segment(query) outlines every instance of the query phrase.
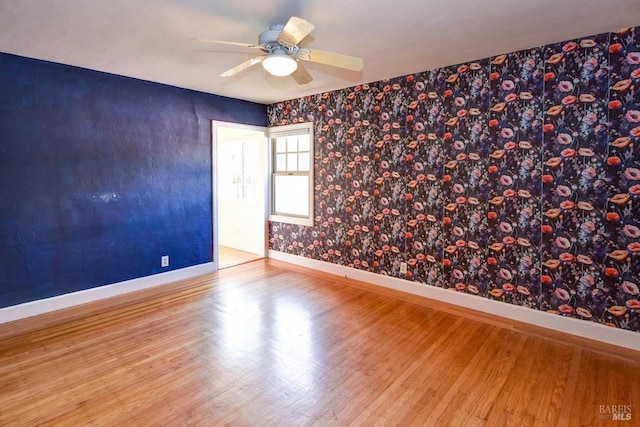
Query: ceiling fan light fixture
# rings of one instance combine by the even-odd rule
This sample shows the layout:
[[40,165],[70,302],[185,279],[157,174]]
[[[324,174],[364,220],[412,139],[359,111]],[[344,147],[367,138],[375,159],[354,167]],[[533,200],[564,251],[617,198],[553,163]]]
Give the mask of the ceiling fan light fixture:
[[296,70],[298,65],[296,61],[291,57],[286,54],[275,53],[268,56],[262,61],[263,67],[266,71],[275,76],[287,76],[291,74]]
[[364,65],[363,60],[359,58],[340,54],[299,47],[299,43],[309,35],[315,26],[302,18],[291,16],[286,25],[271,25],[269,30],[261,32],[258,38],[258,44],[254,44],[208,39],[194,39],[205,42],[226,45],[238,46],[262,51],[262,55],[251,58],[221,73],[219,77],[228,77],[236,75],[261,62],[264,70],[274,76],[290,76],[300,85],[309,84],[313,79],[304,66],[303,60],[341,68],[352,71],[361,71]]

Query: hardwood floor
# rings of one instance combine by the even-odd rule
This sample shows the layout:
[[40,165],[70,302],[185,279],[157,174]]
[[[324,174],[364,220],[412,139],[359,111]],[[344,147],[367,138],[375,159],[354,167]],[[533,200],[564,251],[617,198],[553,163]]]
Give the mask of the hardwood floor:
[[260,257],[259,255],[252,253],[232,248],[225,246],[219,246],[218,249],[219,252],[218,257],[219,269],[221,269],[242,264],[259,259]]
[[[260,260],[198,278],[0,326],[0,425],[83,425],[322,426],[343,425],[366,426],[474,426],[637,425],[640,418],[640,353],[583,340],[326,274],[271,260]],[[633,417],[628,421],[611,421],[611,405],[619,405]]]

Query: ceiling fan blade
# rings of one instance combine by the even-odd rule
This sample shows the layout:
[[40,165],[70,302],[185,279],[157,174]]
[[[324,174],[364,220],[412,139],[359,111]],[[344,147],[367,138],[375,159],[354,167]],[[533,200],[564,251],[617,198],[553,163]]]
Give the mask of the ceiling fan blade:
[[237,74],[245,70],[258,63],[262,62],[265,56],[260,56],[248,60],[220,74],[221,77],[229,77]]
[[330,52],[321,51],[313,49],[301,49],[297,55],[300,59],[323,64],[342,68],[354,71],[361,71],[364,66],[363,59]]
[[193,41],[205,42],[208,43],[219,44],[237,46],[251,48],[261,48],[261,45],[252,44],[237,42],[224,41],[220,40],[207,39],[195,38],[190,39]]
[[315,26],[304,19],[292,16],[282,30],[278,38],[278,43],[279,43],[289,48],[293,48],[313,30]]
[[301,62],[298,62],[297,67],[297,68],[291,75],[296,81],[297,83],[301,85],[306,84],[312,81],[313,79]]

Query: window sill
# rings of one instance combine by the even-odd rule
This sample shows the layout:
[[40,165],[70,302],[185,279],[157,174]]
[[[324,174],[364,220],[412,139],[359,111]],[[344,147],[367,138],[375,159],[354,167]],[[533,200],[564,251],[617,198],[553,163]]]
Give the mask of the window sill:
[[270,215],[268,220],[272,222],[279,222],[289,224],[293,224],[307,226],[313,226],[314,222],[313,223],[313,218],[306,218],[298,217],[283,215]]

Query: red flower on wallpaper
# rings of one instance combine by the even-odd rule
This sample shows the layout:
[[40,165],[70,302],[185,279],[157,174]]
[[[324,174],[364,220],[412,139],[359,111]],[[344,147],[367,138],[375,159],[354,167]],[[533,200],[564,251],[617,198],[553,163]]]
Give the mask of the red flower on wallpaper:
[[540,279],[541,283],[546,284],[550,284],[554,281],[553,280],[550,275],[542,275]]
[[609,52],[612,53],[617,53],[622,51],[623,49],[623,47],[621,43],[614,43],[609,46]]
[[618,270],[614,268],[606,268],[605,271],[605,275],[611,277],[617,277],[618,275]]

